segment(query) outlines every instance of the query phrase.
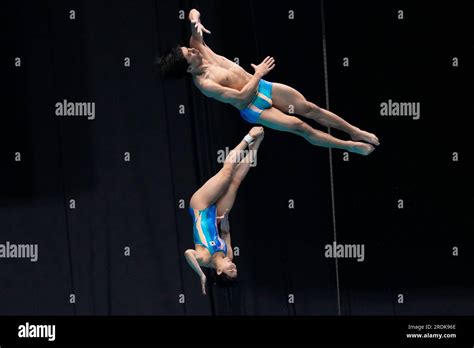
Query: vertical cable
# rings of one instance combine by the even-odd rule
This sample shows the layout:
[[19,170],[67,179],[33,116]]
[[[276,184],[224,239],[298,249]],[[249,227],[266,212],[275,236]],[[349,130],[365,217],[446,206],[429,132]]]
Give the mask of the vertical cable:
[[[329,101],[328,73],[327,62],[326,37],[325,23],[324,6],[324,0],[321,0],[321,15],[322,35],[323,57],[324,69],[325,91],[325,95],[326,107],[329,111],[330,108]],[[329,155],[330,177],[331,194],[332,206],[332,214],[333,232],[334,242],[337,243],[336,225],[335,202],[334,185],[333,166],[332,149],[329,147]],[[341,315],[341,309],[340,288],[339,275],[338,258],[335,258],[336,281],[337,295],[338,311],[338,315]],[[328,128],[328,132],[330,135],[330,128]]]

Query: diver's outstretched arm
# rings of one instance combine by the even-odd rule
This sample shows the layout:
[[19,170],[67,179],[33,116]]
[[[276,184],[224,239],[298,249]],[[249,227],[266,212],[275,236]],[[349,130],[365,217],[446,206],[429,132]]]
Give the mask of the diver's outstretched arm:
[[203,38],[203,33],[205,33],[210,34],[211,32],[203,26],[200,20],[200,12],[195,9],[192,9],[189,13],[188,18],[191,24],[191,29],[192,35],[190,40],[196,40],[201,43],[204,43]]
[[190,266],[200,277],[202,290],[202,294],[206,296],[206,277],[199,264],[198,259],[199,255],[197,251],[193,249],[189,249],[185,251],[185,257],[187,261]]

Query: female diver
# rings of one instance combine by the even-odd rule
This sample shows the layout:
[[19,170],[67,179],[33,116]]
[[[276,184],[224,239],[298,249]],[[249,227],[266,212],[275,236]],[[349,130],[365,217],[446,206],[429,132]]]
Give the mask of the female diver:
[[[232,280],[237,277],[237,268],[233,260],[233,251],[231,246],[230,229],[228,216],[236,197],[239,186],[246,176],[256,157],[258,149],[264,137],[264,131],[262,127],[253,127],[240,143],[227,155],[222,169],[193,194],[190,201],[189,210],[193,220],[193,233],[195,248],[186,250],[185,257],[189,265],[199,276],[201,281],[202,293],[206,295],[206,276],[201,267],[215,269],[218,276]],[[218,223],[220,223],[220,235],[218,229]],[[244,150],[248,147],[248,152]]]

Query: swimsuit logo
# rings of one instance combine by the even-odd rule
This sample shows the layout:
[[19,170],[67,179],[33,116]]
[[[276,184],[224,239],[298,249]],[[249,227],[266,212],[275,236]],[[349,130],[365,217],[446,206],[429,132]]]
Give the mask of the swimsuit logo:
[[210,244],[212,246],[216,246],[216,242],[215,241],[211,241]]

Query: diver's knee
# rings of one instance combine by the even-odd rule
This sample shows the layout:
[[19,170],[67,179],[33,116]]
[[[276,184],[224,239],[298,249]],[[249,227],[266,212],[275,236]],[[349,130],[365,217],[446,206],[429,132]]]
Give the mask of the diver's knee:
[[303,121],[297,118],[296,118],[290,123],[289,127],[291,131],[296,132],[304,132],[306,123]]
[[302,106],[302,114],[305,116],[313,115],[318,114],[321,112],[321,108],[315,104],[311,102],[305,100]]
[[223,167],[220,172],[221,172],[221,175],[229,179],[231,179],[232,178],[235,166],[231,161],[226,161],[223,166]]

